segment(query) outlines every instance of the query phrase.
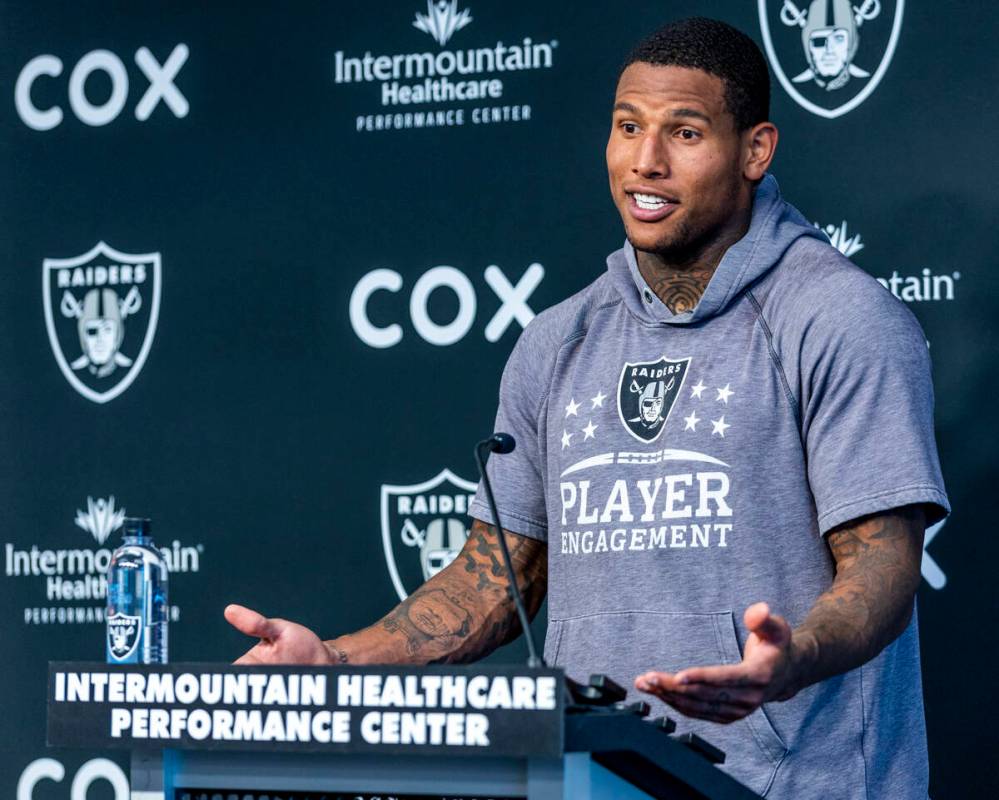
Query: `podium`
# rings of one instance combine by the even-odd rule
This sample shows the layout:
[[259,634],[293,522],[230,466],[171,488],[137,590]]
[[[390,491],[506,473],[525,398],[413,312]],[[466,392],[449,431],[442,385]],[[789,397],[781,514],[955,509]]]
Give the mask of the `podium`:
[[117,665],[53,662],[49,667],[48,744],[61,747],[130,749],[132,800],[501,800],[693,799],[748,800],[759,797],[718,768],[725,755],[694,735],[684,734],[668,719],[648,720],[645,703],[623,703],[623,690],[597,675],[585,686],[567,679],[560,670],[502,666],[242,667],[209,664]]

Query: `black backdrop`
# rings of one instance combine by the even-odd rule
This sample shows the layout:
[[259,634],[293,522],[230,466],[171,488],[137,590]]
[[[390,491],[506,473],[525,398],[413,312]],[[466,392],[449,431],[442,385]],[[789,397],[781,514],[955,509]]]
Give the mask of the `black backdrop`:
[[[839,89],[791,80],[807,68],[798,25],[781,22],[779,3],[515,3],[473,0],[438,30],[424,0],[384,3],[0,3],[0,254],[6,277],[0,299],[3,406],[0,420],[1,627],[5,654],[0,691],[0,794],[8,798],[114,797],[108,754],[47,751],[44,745],[44,663],[101,658],[103,644],[93,577],[118,535],[112,510],[153,517],[157,541],[173,553],[171,653],[173,660],[229,660],[247,645],[220,616],[226,602],[239,601],[333,635],[369,623],[397,601],[382,534],[381,487],[427,484],[446,468],[463,481],[475,480],[470,444],[491,428],[500,371],[522,325],[515,317],[499,336],[486,328],[497,313],[539,311],[593,280],[623,235],[606,187],[603,151],[617,66],[635,39],[670,18],[700,13],[721,17],[772,46],[771,65],[783,71],[800,102],[774,77],[773,115],[782,134],[774,171],[786,196],[870,273],[885,280],[916,312],[932,346],[940,454],[955,513],[928,543],[919,598],[933,793],[937,798],[991,795],[999,781],[985,765],[995,746],[991,567],[999,552],[988,525],[994,467],[997,319],[996,234],[996,14],[987,3],[938,4],[864,3],[854,64],[862,72]],[[382,106],[384,84],[423,85],[425,77],[386,77],[395,55],[424,54],[446,73],[453,53],[488,48],[496,61],[498,42],[505,69],[445,76],[449,82],[499,80],[500,97]],[[111,375],[92,374],[76,325],[92,305],[114,290],[124,332]],[[372,348],[349,313],[355,286],[376,269],[394,271],[357,309],[398,344]],[[420,574],[414,549],[401,542],[393,496],[388,492],[388,534],[400,574]],[[368,60],[372,80],[335,81],[336,54]],[[118,284],[104,283],[95,268],[110,265],[118,266]],[[412,319],[411,298],[416,287],[431,292]],[[505,662],[522,658],[516,644],[492,657]],[[461,494],[446,481],[435,493]]]

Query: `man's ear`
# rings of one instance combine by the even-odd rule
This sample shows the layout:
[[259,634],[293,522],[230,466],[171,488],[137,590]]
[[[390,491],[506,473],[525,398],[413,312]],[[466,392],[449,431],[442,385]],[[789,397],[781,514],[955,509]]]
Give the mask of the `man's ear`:
[[775,125],[770,122],[763,122],[754,126],[744,134],[745,150],[745,160],[743,166],[743,176],[750,181],[757,181],[761,179],[769,168],[775,154],[779,134]]

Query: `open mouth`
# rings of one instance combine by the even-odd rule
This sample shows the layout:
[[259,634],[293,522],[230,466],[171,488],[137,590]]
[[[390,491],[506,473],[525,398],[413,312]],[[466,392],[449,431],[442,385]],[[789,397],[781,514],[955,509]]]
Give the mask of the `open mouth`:
[[646,194],[635,192],[630,194],[635,203],[640,209],[653,211],[661,209],[671,202],[665,198],[657,195]]
[[657,194],[637,191],[626,191],[629,201],[629,209],[633,218],[645,222],[655,222],[668,216],[679,204],[676,199]]

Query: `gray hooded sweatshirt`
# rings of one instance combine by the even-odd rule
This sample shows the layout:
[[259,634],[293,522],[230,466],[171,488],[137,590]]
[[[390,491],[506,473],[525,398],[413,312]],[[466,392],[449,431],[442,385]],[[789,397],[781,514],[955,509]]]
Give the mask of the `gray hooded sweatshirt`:
[[[841,255],[797,210],[782,200],[775,180],[768,175],[756,189],[750,230],[727,251],[694,311],[674,315],[645,285],[630,244],[608,257],[606,272],[581,292],[539,315],[523,332],[503,373],[496,427],[516,437],[516,451],[490,459],[489,468],[504,529],[547,542],[549,558],[547,660],[577,679],[604,672],[629,689],[629,699],[649,699],[631,687],[641,672],[740,662],[747,635],[742,611],[761,600],[796,627],[834,579],[834,564],[824,536],[831,528],[859,517],[913,503],[927,504],[929,525],[949,512],[934,441],[932,388],[927,343],[912,313],[883,287]],[[654,700],[652,713],[678,717],[679,731],[694,731],[727,752],[723,769],[757,793],[776,800],[926,799],[928,772],[916,613],[902,635],[865,665],[805,689],[786,702],[772,702],[730,726],[690,719]],[[470,510],[473,517],[494,522],[480,491]]]

